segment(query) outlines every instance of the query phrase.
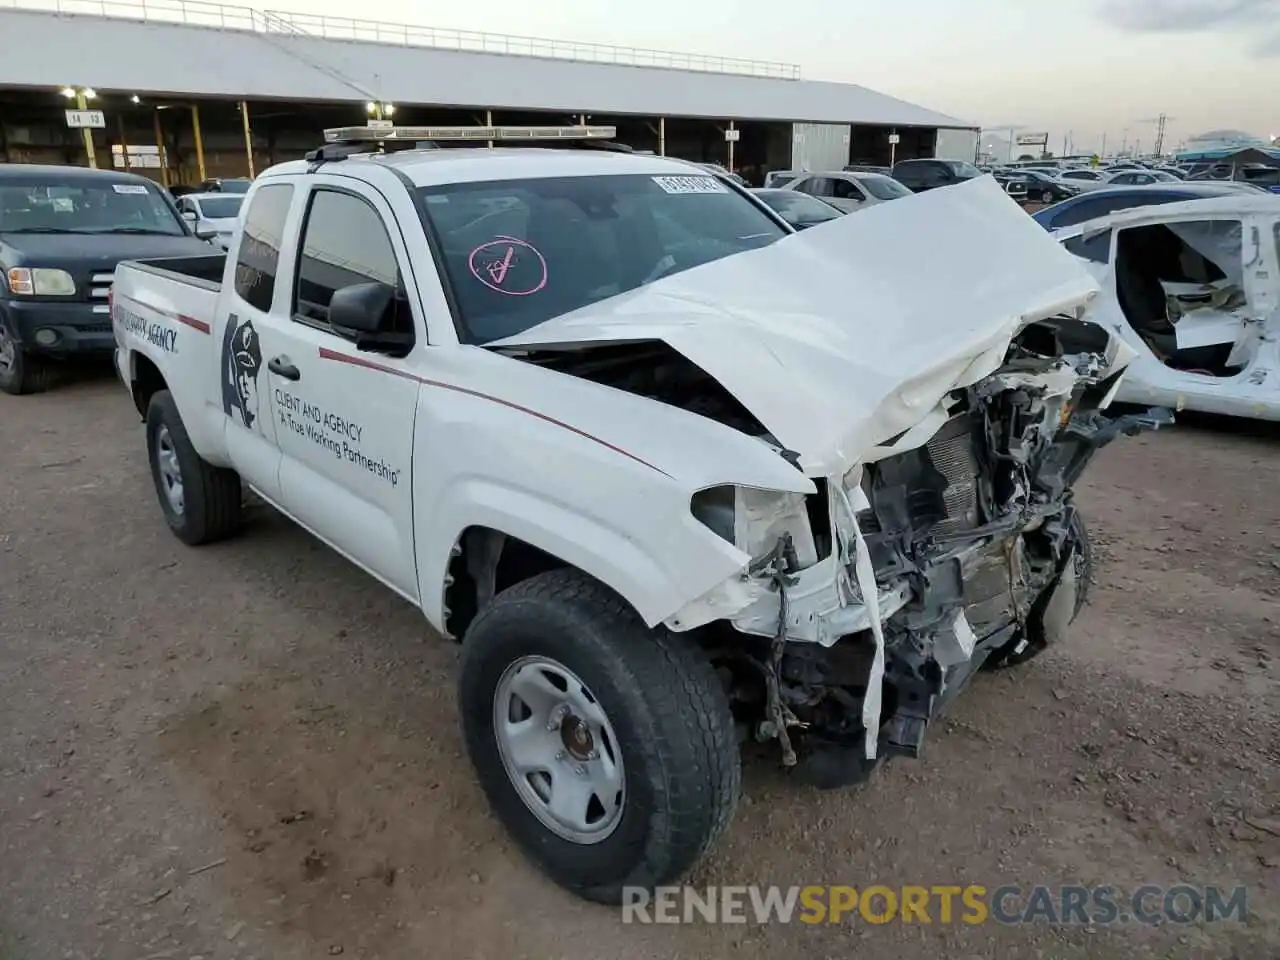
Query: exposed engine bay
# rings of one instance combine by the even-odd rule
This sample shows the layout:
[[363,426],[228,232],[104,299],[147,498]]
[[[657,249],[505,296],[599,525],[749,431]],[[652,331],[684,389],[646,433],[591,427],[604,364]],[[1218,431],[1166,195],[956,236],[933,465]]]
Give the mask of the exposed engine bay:
[[[1018,333],[997,372],[947,396],[941,422],[888,439],[844,477],[814,478],[819,490],[779,511],[777,501],[755,502],[744,488],[716,487],[695,496],[694,516],[753,555],[749,577],[768,586],[757,600],[730,618],[711,621],[694,631],[721,671],[745,738],[779,742],[784,765],[800,767],[818,785],[836,786],[860,780],[883,756],[919,754],[928,724],[980,668],[1022,662],[1061,639],[1082,604],[1089,580],[1090,554],[1085,528],[1072,500],[1072,487],[1096,451],[1117,436],[1157,427],[1172,420],[1165,410],[1114,418],[1102,412],[1121,373],[1107,374],[1108,333],[1092,323],[1063,316],[1031,324]],[[528,360],[700,414],[757,437],[791,459],[750,412],[711,376],[660,341],[528,354]]]

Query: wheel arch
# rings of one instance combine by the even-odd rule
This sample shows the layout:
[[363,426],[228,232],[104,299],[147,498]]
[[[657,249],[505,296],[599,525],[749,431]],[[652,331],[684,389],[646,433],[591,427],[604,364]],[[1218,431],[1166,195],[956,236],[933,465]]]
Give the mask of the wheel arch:
[[461,640],[475,617],[498,593],[539,574],[559,569],[573,570],[616,594],[644,619],[634,599],[638,586],[606,571],[602,577],[591,571],[579,555],[572,560],[560,555],[561,551],[484,524],[471,524],[461,531],[452,544],[442,586],[440,615],[444,633],[451,638]]
[[169,389],[166,379],[156,364],[147,355],[131,350],[129,357],[129,386],[134,405],[141,418],[145,419],[151,398],[159,391]]

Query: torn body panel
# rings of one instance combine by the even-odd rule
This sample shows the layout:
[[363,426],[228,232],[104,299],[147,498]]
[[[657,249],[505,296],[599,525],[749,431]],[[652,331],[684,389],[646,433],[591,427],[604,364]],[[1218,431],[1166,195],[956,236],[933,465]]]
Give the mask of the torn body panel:
[[[988,377],[943,398],[944,423],[912,446],[905,436],[892,439],[892,452],[828,479],[821,488],[832,551],[815,564],[804,564],[793,550],[790,577],[776,581],[768,571],[736,582],[738,598],[755,597],[730,619],[736,631],[762,638],[786,634],[779,679],[784,703],[803,730],[800,756],[820,754],[829,778],[836,753],[857,777],[880,755],[919,754],[927,725],[984,663],[1025,660],[1060,639],[1078,609],[1088,543],[1071,498],[1071,487],[1096,451],[1116,436],[1166,423],[1165,414],[1112,418],[1103,412],[1129,354],[1103,331],[1066,317],[1025,327],[1008,350],[1004,364]],[[831,669],[833,663],[848,665],[850,648],[864,650],[861,675]],[[774,526],[745,532],[740,517],[737,535],[772,534]]]

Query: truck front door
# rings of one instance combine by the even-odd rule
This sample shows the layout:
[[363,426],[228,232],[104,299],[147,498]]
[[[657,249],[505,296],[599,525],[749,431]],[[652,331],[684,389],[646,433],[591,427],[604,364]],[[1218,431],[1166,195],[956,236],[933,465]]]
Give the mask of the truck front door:
[[281,264],[281,248],[295,187],[288,182],[264,184],[257,190],[246,213],[243,235],[230,273],[225,278],[214,332],[219,344],[219,372],[216,402],[225,418],[225,437],[229,456],[243,480],[274,503],[280,498],[279,473],[281,458],[270,400],[263,337],[288,316],[287,291],[282,273],[288,274],[288,264]]
[[402,240],[388,202],[375,188],[351,179],[321,175],[311,178],[298,233],[296,266],[290,283],[288,316],[272,326],[264,351],[277,439],[282,456],[280,478],[283,505],[294,518],[415,603],[420,599],[413,544],[411,462],[419,382],[400,358],[361,349],[329,325],[328,307],[335,289],[376,280],[396,289],[396,323],[409,333],[416,328],[401,265],[409,261]]

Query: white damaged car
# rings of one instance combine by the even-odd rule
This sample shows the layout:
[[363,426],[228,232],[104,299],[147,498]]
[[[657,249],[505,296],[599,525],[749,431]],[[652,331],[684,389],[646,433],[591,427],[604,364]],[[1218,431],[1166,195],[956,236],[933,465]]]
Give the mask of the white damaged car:
[[[239,525],[244,484],[419,607],[434,630],[463,644],[459,699],[467,748],[490,803],[521,846],[557,881],[589,899],[618,902],[626,887],[667,883],[689,868],[727,826],[740,793],[740,741],[776,742],[781,762],[824,786],[857,781],[885,756],[919,753],[929,724],[982,665],[1017,665],[1064,637],[1088,584],[1089,548],[1071,489],[1098,448],[1121,433],[1161,423],[1160,415],[1113,418],[1105,412],[1132,354],[1120,337],[1081,319],[1098,285],[989,178],[905,198],[798,234],[747,192],[678,160],[598,150],[420,149],[381,153],[341,143],[258,176],[227,255],[122,264],[112,292],[118,369],[142,418],[159,506],[173,533],[192,545],[227,536]],[[438,137],[417,127],[405,139]]]
[[1259,194],[1206,199],[1126,210],[1057,231],[1052,236],[1080,258],[1097,279],[1102,292],[1089,317],[1121,336],[1136,353],[1117,395],[1118,401],[1269,420],[1280,420],[1280,198]]

